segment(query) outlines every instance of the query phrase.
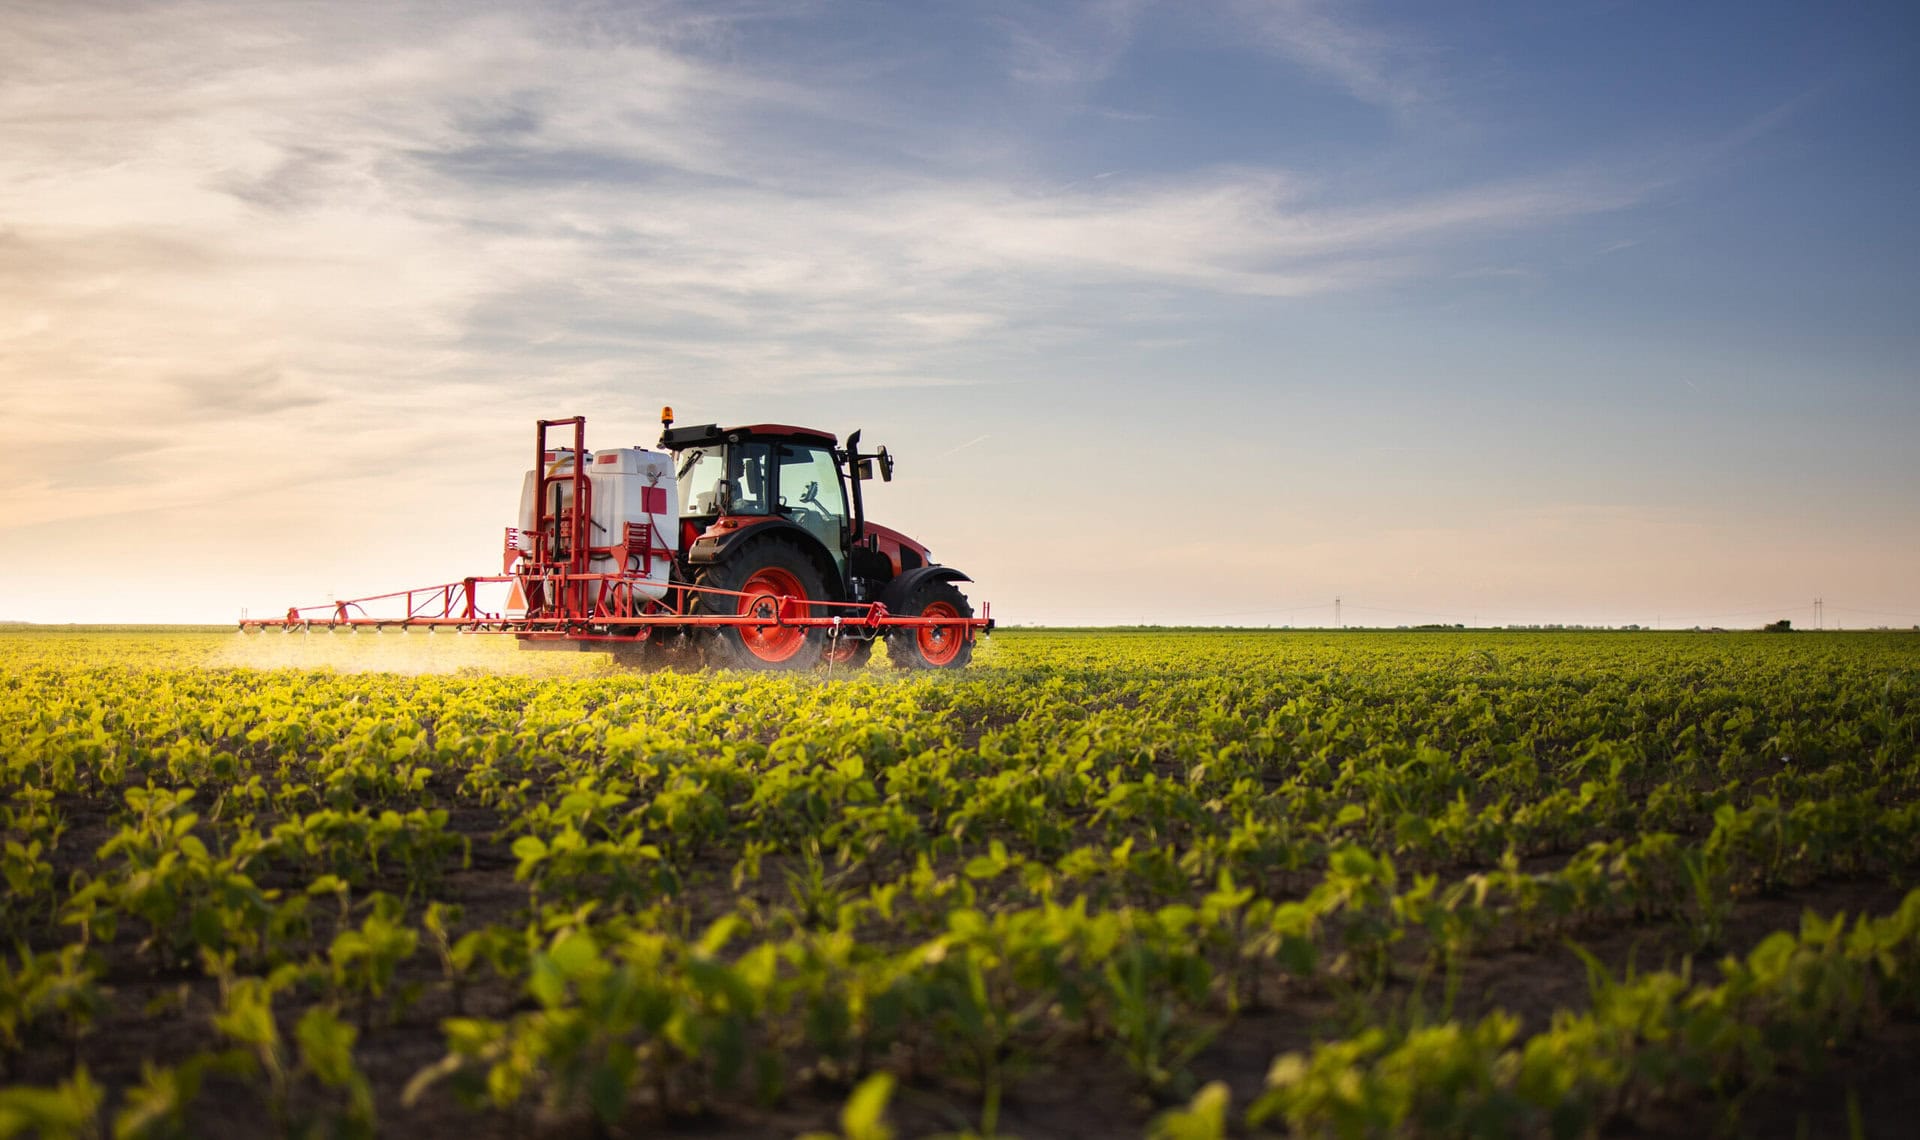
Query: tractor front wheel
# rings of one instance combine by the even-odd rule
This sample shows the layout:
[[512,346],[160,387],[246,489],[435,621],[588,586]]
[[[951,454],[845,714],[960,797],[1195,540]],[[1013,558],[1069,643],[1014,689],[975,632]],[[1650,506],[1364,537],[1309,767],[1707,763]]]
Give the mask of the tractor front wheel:
[[[963,667],[970,662],[974,647],[966,625],[932,625],[894,630],[888,637],[889,656],[898,669],[950,669]],[[974,613],[963,593],[949,580],[925,583],[914,591],[902,616],[967,619]]]
[[[777,622],[782,597],[802,602],[822,600],[826,594],[818,572],[804,553],[780,539],[765,539],[702,571],[696,585],[734,593],[700,593],[697,612],[704,614],[744,614],[766,619],[759,623],[711,627],[706,633],[705,655],[708,665],[759,670],[811,668],[820,661],[825,639],[819,627],[782,625]],[[804,605],[793,612],[808,616],[820,616]]]

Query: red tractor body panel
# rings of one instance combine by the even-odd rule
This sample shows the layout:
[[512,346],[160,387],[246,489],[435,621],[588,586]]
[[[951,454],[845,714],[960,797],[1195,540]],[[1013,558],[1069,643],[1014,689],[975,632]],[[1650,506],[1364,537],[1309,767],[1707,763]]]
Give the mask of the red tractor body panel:
[[866,534],[873,539],[876,549],[889,559],[894,577],[931,562],[929,549],[901,532],[869,521],[865,525]]

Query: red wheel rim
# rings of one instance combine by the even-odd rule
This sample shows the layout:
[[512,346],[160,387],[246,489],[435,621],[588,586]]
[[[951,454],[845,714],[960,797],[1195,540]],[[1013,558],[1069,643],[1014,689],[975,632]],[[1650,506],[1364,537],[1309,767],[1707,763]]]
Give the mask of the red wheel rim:
[[848,637],[844,636],[829,642],[829,646],[823,653],[824,660],[836,665],[846,663],[852,660],[859,646],[858,642]]
[[[795,575],[779,567],[765,567],[755,572],[742,587],[739,613],[763,617],[770,621],[777,617],[782,595],[803,599],[806,592]],[[755,657],[766,662],[784,662],[798,652],[805,643],[807,632],[805,627],[769,625],[737,627],[743,647]]]
[[[939,666],[951,663],[958,655],[964,642],[963,629],[952,626],[925,626],[917,628],[916,637],[919,653],[931,665]],[[919,616],[928,618],[959,617],[959,612],[950,602],[937,601],[927,605]]]

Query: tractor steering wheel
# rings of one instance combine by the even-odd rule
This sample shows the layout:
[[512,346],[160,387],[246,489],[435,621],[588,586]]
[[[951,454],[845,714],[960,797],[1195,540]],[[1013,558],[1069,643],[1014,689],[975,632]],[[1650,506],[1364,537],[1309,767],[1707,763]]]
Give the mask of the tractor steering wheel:
[[799,507],[789,508],[796,511],[804,508],[823,520],[830,519],[829,514],[819,500],[819,481],[810,481],[799,499]]

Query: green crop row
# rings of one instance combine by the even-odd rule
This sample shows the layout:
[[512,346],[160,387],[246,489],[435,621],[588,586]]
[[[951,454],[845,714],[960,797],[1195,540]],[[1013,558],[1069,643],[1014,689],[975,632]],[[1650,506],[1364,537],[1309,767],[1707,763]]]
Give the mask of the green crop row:
[[[1765,1078],[1742,1034],[1797,1034],[1772,997],[1706,998],[1778,958],[1831,960],[1864,997],[1853,1022],[1792,1006],[1834,1035],[1911,1005],[1912,899],[1889,920],[1763,944],[1699,986],[1677,969],[1607,985],[1530,1036],[1497,1012],[1417,1029],[1404,1024],[1409,990],[1458,978],[1478,956],[1644,932],[1672,955],[1743,948],[1743,908],[1825,883],[1910,883],[1920,864],[1920,679],[1912,638],[1218,635],[1001,637],[959,676],[367,674],[228,667],[215,646],[103,654],[81,639],[14,635],[0,668],[0,933],[16,945],[0,965],[0,1133],[195,1134],[213,1103],[253,1098],[279,1131],[360,1134],[457,1098],[513,1131],[582,1116],[614,1129],[640,1113],[675,1115],[815,1099],[862,1080],[842,1130],[876,1129],[887,1097],[961,1099],[964,1126],[989,1134],[1023,1113],[1033,1079],[1058,1055],[1110,1072],[1136,1131],[1167,1098],[1207,1090],[1153,1127],[1350,1131],[1329,1090],[1368,1089],[1359,1134],[1554,1131],[1560,1102],[1577,1132],[1692,1088],[1723,1090]],[[1709,1080],[1643,1081],[1644,1041],[1620,1042],[1609,993],[1667,992],[1662,1033],[1733,1001],[1731,1020],[1684,1064]],[[1252,1114],[1228,1112],[1221,1045],[1253,1014],[1295,1018],[1321,1045],[1288,1062]],[[132,1071],[103,1038],[163,1033],[192,1047]],[[149,994],[146,1018],[117,1013],[130,993]],[[394,1070],[395,1053],[442,1060]]]

